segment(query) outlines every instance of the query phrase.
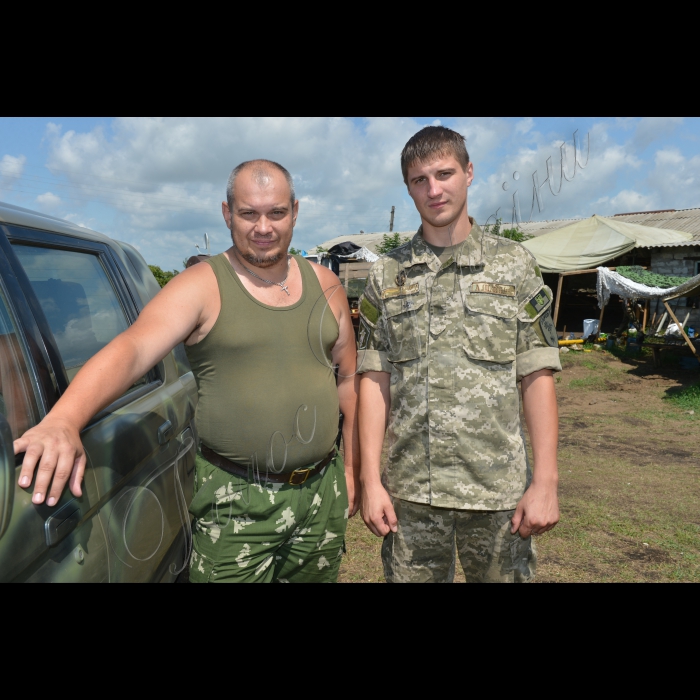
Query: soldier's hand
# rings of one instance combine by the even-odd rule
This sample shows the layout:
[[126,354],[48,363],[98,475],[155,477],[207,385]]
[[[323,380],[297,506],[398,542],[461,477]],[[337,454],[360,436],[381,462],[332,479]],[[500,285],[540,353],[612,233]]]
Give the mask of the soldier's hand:
[[397,518],[389,495],[382,485],[380,483],[369,486],[365,483],[362,493],[362,516],[365,523],[372,533],[379,537],[384,537],[390,532],[397,532]]
[[533,483],[527,490],[518,504],[511,520],[512,524],[511,534],[518,532],[524,540],[532,535],[539,535],[550,530],[556,526],[560,518],[556,485],[549,485],[543,486]]
[[65,421],[46,417],[43,421],[14,441],[14,454],[25,453],[18,482],[20,487],[29,488],[36,469],[36,479],[32,501],[35,505],[46,501],[47,505],[53,506],[58,502],[69,479],[71,492],[77,497],[82,495],[81,485],[86,465],[86,457],[78,430]]

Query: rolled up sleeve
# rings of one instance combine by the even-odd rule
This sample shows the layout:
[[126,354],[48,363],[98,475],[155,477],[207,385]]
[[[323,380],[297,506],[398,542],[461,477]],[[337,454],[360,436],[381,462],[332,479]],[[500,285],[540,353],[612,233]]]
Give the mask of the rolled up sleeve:
[[537,268],[533,264],[529,271],[529,278],[524,286],[529,290],[523,299],[518,316],[518,333],[516,355],[516,377],[517,381],[535,372],[546,369],[556,372],[561,371],[561,367],[557,336],[551,315],[552,293],[544,284]]
[[360,320],[360,325],[358,343],[358,374],[372,371],[392,373],[392,366],[388,359],[388,354],[386,330],[380,320],[383,310],[383,304],[377,291],[371,268],[366,286],[359,302]]

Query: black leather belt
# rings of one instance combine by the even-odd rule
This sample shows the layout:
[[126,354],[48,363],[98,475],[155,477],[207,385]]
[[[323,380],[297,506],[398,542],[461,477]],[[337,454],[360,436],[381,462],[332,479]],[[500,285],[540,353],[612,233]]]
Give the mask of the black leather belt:
[[232,474],[249,478],[257,478],[261,480],[294,485],[302,485],[309,477],[318,473],[332,461],[336,454],[336,449],[334,446],[328,456],[315,466],[308,468],[298,469],[291,472],[281,473],[268,472],[263,473],[257,472],[250,467],[236,463],[220,455],[202,444],[200,450],[203,457],[212,464]]

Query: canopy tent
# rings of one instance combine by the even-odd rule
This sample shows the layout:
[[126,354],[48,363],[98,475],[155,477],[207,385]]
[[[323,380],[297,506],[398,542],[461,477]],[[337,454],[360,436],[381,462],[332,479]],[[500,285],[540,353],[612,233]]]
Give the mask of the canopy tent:
[[551,273],[560,273],[595,268],[637,247],[651,246],[670,243],[681,243],[692,240],[692,234],[673,230],[655,228],[594,215],[588,219],[582,220],[565,227],[526,241],[522,244],[533,253],[542,272]]
[[603,308],[608,302],[611,294],[615,294],[627,299],[674,299],[680,297],[689,297],[700,296],[700,275],[694,277],[679,286],[668,288],[651,287],[631,280],[605,267],[598,267],[597,291],[599,308]]
[[[597,292],[601,314],[599,325],[601,325],[605,306],[609,301],[611,294],[616,294],[625,299],[658,299],[662,301],[668,315],[676,325],[680,333],[693,354],[699,359],[697,350],[684,330],[684,324],[680,323],[668,302],[681,297],[687,297],[700,296],[700,274],[682,284],[671,288],[664,289],[657,287],[652,287],[635,282],[605,267],[598,267]],[[653,348],[655,364],[660,365],[658,354],[658,348]],[[663,323],[664,315],[657,330],[658,331]]]

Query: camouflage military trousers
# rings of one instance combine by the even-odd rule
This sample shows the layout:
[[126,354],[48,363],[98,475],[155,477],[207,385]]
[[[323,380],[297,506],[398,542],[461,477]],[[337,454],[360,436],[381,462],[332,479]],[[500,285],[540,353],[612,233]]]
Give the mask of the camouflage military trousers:
[[532,538],[522,539],[517,532],[513,536],[510,532],[513,511],[499,511],[495,512],[450,510],[406,501],[394,498],[393,502],[398,520],[398,531],[387,536],[382,545],[382,558],[387,582],[403,583],[418,582],[452,583],[454,577],[457,552],[464,571],[467,582],[529,582],[534,578],[536,566],[536,554]]
[[257,482],[233,475],[213,465],[198,454],[196,459],[195,494],[189,510],[193,517],[193,548],[190,564],[190,582],[336,582],[343,549],[348,515],[348,498],[342,457],[338,455],[323,471],[297,486],[264,481]]

